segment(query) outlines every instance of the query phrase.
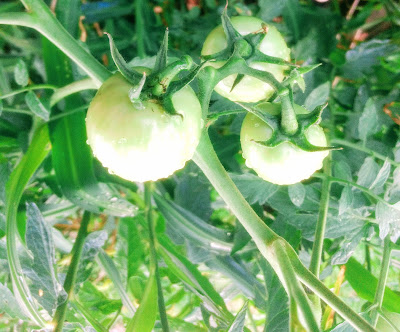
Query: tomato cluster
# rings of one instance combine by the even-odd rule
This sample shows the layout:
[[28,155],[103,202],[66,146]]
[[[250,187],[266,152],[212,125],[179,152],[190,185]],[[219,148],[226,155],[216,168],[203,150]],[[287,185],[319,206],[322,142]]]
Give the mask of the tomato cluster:
[[[192,157],[199,141],[203,125],[202,110],[199,100],[189,85],[184,85],[182,89],[173,93],[171,99],[174,112],[167,111],[162,98],[147,95],[143,101],[135,102],[129,97],[134,85],[117,72],[103,84],[90,105],[87,116],[87,125],[88,141],[95,155],[109,171],[127,180],[143,182],[167,177],[185,165]],[[327,151],[305,151],[289,140],[274,146],[268,146],[259,143],[270,140],[274,130],[260,117],[249,113],[244,119],[241,131],[241,141],[243,153],[247,166],[254,169],[261,178],[277,184],[292,184],[308,178],[317,170],[321,168],[323,159],[328,155]],[[261,101],[261,111],[279,117],[282,110],[281,104],[262,102],[269,99],[276,92],[276,88],[267,82],[248,75],[243,75],[237,83],[238,73],[223,78],[215,83],[215,91],[222,96],[235,102],[248,103],[256,103]],[[250,53],[254,48],[267,56],[290,61],[290,51],[280,33],[273,27],[254,17],[234,17],[229,22],[240,40],[252,35],[263,33],[262,37],[256,45],[250,43]],[[214,54],[220,54],[229,47],[228,42],[230,37],[222,26],[218,26],[209,34],[204,43],[202,51],[202,57],[210,57]],[[262,61],[246,62],[249,68],[272,74],[277,82],[282,82],[288,69],[285,65]],[[323,130],[318,124],[313,124],[303,133],[308,141],[315,146],[326,146],[326,140]],[[213,60],[206,63],[218,71],[228,62],[217,57]],[[292,102],[292,107],[297,114],[309,113],[308,111]],[[233,43],[232,52],[238,46]]]

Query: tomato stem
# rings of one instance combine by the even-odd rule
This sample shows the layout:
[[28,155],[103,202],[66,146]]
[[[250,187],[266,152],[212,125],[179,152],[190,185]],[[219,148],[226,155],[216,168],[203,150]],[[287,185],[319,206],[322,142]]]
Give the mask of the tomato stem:
[[[293,266],[296,277],[334,309],[354,327],[359,330],[367,332],[375,332],[374,328],[328,289],[320,280],[303,265],[293,248],[283,239],[268,227],[258,216],[244,198],[231,179],[222,165],[217,156],[208,135],[206,131],[204,131],[197,149],[192,160],[197,164],[226,203],[250,235],[260,251],[277,273],[281,281],[286,285],[287,281],[283,278],[282,274],[285,270],[284,264],[289,264]],[[283,262],[278,259],[276,251],[276,246],[283,246],[288,258]],[[290,271],[286,275],[285,279],[295,283],[298,281],[292,279]],[[308,308],[302,308],[303,312],[308,312]],[[283,255],[283,251],[279,251],[279,255]],[[302,302],[297,304],[302,306]]]
[[382,307],[383,300],[384,296],[386,283],[390,265],[391,245],[390,235],[388,234],[384,240],[384,248],[382,260],[380,273],[377,287],[373,303],[372,305],[374,309],[371,314],[371,320],[374,328],[377,324],[379,316],[378,314]]

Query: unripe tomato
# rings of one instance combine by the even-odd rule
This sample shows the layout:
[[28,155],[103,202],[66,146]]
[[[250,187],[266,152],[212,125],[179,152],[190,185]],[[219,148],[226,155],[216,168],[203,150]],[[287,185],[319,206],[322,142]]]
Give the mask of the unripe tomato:
[[167,177],[177,170],[182,168],[188,160],[192,158],[199,141],[203,121],[201,117],[201,106],[193,90],[188,86],[175,93],[172,98],[174,108],[181,116],[168,114],[162,106],[155,100],[149,100],[133,104],[129,97],[129,92],[132,86],[120,73],[116,73],[103,84],[92,101],[87,114],[86,122],[88,142],[92,149],[94,154],[108,171],[130,181],[143,182]]
[[[258,18],[243,16],[231,17],[231,21],[234,27],[242,36],[262,30],[262,24],[266,25],[269,30],[258,47],[260,51],[267,55],[281,58],[288,61],[290,60],[290,50],[287,46],[282,36],[275,27],[268,25]],[[233,101],[250,102],[255,102],[270,98],[274,92],[273,88],[268,84],[252,77],[245,76],[239,84],[231,91],[231,89],[237,75],[232,75],[219,82],[215,89],[219,94]],[[201,54],[203,55],[210,55],[222,51],[227,45],[226,36],[221,25],[212,30],[207,37],[204,43]],[[254,62],[249,65],[253,68],[272,73],[278,81],[283,81],[285,67],[278,65],[262,62]],[[225,62],[217,61],[219,62],[210,62],[211,65],[217,68],[221,67]]]
[[[289,142],[282,143],[275,147],[267,147],[255,142],[258,141],[266,141],[271,137],[272,133],[271,127],[255,115],[248,113],[243,122],[240,136],[243,156],[246,160],[246,165],[255,170],[258,175],[265,180],[280,185],[287,185],[296,183],[308,178],[317,170],[319,170],[322,166],[323,159],[328,155],[328,151],[309,152],[303,150]],[[322,128],[318,125],[314,124],[307,129],[305,134],[309,142],[316,146],[327,146],[326,138]],[[266,103],[261,104],[262,110],[271,114],[276,115],[280,113],[282,106],[278,103]],[[304,108],[295,104],[294,108],[297,114],[303,114],[310,113]]]

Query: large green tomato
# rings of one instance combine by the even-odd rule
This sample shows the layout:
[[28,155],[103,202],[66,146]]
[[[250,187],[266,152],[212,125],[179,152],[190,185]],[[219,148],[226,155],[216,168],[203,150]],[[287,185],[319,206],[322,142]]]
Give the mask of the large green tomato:
[[121,74],[117,73],[107,80],[100,88],[90,105],[87,115],[86,122],[88,142],[97,158],[111,172],[127,180],[142,182],[168,177],[177,170],[182,168],[192,157],[198,144],[202,127],[201,108],[200,104],[192,89],[188,86],[179,91],[172,96],[174,108],[181,116],[168,114],[162,106],[155,100],[142,101],[142,105],[132,103],[129,97],[129,92],[132,86]]
[[[317,170],[319,170],[322,166],[323,159],[328,155],[329,151],[309,152],[303,150],[289,142],[282,143],[275,147],[267,147],[255,142],[258,141],[266,141],[272,136],[272,128],[255,115],[248,113],[243,122],[240,136],[243,156],[246,160],[246,165],[255,170],[258,175],[265,180],[280,185],[287,185],[296,183],[308,178]],[[322,128],[316,124],[311,126],[306,130],[305,134],[309,142],[317,146],[327,146],[326,138]],[[263,111],[276,115],[280,113],[282,106],[278,103],[266,103],[261,105]],[[310,113],[304,108],[295,104],[294,108],[297,114],[303,114]]]
[[[267,32],[259,46],[259,50],[267,55],[281,58],[288,61],[290,60],[290,50],[287,46],[282,36],[275,27],[269,25],[256,17],[238,16],[231,19],[233,26],[241,35],[245,35],[259,31],[264,23],[268,28]],[[233,101],[252,102],[268,99],[274,92],[273,88],[268,84],[252,77],[245,76],[239,84],[231,91],[231,89],[237,75],[232,75],[219,82],[215,89],[219,94]],[[201,54],[204,55],[210,55],[222,51],[227,45],[227,41],[222,26],[218,26],[208,35],[204,43]],[[253,68],[272,73],[278,81],[283,81],[285,67],[263,62],[254,62],[249,65]],[[225,62],[210,62],[209,64],[217,68],[221,67]]]

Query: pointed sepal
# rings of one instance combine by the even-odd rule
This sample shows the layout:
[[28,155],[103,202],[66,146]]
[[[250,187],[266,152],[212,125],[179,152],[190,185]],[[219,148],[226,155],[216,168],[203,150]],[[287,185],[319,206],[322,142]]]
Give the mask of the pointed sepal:
[[105,32],[109,39],[111,55],[114,62],[116,66],[123,76],[131,83],[135,85],[141,80],[141,75],[131,68],[128,65],[118,50],[111,35],[109,33]]
[[168,38],[169,32],[168,28],[166,28],[164,36],[163,41],[157,54],[155,65],[153,71],[155,73],[161,72],[167,65],[168,42]]
[[241,34],[235,29],[228,15],[227,10],[227,6],[226,6],[223,12],[221,17],[223,30],[224,30],[227,40],[228,47],[231,47],[234,43],[237,40],[242,38]]

